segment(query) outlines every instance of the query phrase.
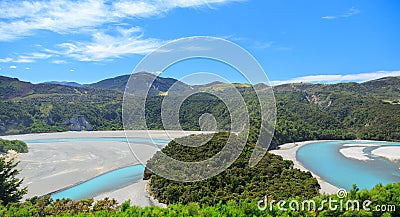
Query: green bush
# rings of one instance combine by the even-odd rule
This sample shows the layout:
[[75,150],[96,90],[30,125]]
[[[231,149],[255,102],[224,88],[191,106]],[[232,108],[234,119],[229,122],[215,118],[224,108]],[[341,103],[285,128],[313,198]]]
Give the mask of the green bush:
[[[395,217],[400,216],[399,203],[400,187],[400,183],[390,184],[385,186],[379,185],[370,190],[362,190],[355,193],[356,199],[362,201],[367,199],[373,201],[369,208],[372,210],[365,210],[361,208],[358,210],[344,209],[330,210],[328,203],[324,204],[322,211],[318,209],[290,210],[287,204],[282,207],[288,210],[282,210],[275,202],[271,209],[268,205],[265,210],[260,210],[257,205],[257,201],[244,200],[236,201],[219,202],[212,205],[202,205],[198,203],[190,203],[186,205],[180,204],[171,204],[167,208],[163,208],[152,206],[142,208],[137,206],[129,206],[129,202],[125,202],[121,207],[117,206],[109,200],[105,200],[97,202],[103,204],[100,209],[93,209],[93,199],[80,201],[62,200],[48,203],[50,198],[43,198],[21,203],[13,203],[8,206],[0,206],[0,216],[11,217],[25,217],[31,216],[35,217],[60,216],[82,217],[86,216],[95,217],[102,217],[161,216],[173,217],[180,216],[205,216],[209,217],[230,216],[264,216],[311,217],[325,217],[332,216],[343,217],[352,216]],[[317,204],[321,204],[321,201],[330,198],[337,200],[340,199],[335,195],[322,195],[311,198],[300,197],[292,198],[288,198],[287,201],[294,199],[301,201],[307,199],[313,199]],[[377,206],[392,204],[396,206],[396,210],[382,212],[376,210]],[[347,197],[342,199],[344,204],[353,198]]]
[[0,153],[6,153],[8,152],[6,151],[13,150],[20,153],[27,153],[28,151],[28,147],[26,143],[22,141],[16,140],[6,140],[0,139]]

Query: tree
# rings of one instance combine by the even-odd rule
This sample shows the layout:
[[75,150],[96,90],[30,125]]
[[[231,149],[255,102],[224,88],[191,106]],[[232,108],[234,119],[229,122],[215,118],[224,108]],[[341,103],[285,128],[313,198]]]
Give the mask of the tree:
[[0,204],[7,205],[8,203],[17,202],[27,193],[27,187],[21,188],[22,181],[24,180],[19,178],[15,177],[21,172],[15,168],[20,163],[15,161],[15,152],[9,151],[8,154],[0,156]]

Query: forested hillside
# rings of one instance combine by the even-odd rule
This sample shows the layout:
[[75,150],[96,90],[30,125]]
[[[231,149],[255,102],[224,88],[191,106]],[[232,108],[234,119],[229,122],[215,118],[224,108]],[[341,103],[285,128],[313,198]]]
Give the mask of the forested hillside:
[[[277,123],[273,146],[287,142],[316,139],[363,139],[400,140],[400,106],[398,102],[400,98],[400,79],[396,77],[389,77],[363,83],[319,84],[287,84],[274,87],[277,109]],[[120,87],[127,82],[128,76],[123,76],[83,87],[74,87],[51,84],[41,84],[37,85],[1,76],[0,83],[1,92],[0,111],[0,135],[11,134],[41,132],[49,132],[71,130],[113,130],[122,129],[121,106],[123,94]],[[180,121],[184,130],[200,130],[198,119],[202,113],[207,112],[213,114],[218,120],[219,129],[228,130],[230,126],[229,113],[221,101],[208,94],[196,94],[185,101],[180,111]],[[153,89],[157,91],[148,98],[146,110],[147,126],[153,129],[162,129],[160,110],[161,103],[164,97],[155,93],[162,93],[177,80],[161,78],[158,79]],[[253,89],[250,85],[236,85],[248,105],[257,104]],[[226,84],[216,82],[208,85],[193,86],[198,89],[224,91]],[[257,111],[252,111],[258,106],[253,106],[251,112],[252,130],[257,130],[258,118]],[[147,81],[148,73],[136,74],[136,79]],[[256,86],[262,89],[263,85]]]
[[[319,189],[319,185],[316,179],[312,177],[311,172],[305,172],[293,168],[293,162],[281,159],[282,157],[268,153],[264,157],[255,167],[250,168],[248,165],[249,160],[255,145],[251,143],[248,143],[239,157],[230,167],[221,173],[211,178],[202,181],[192,182],[181,182],[169,180],[157,175],[151,175],[151,190],[155,197],[162,202],[169,204],[179,203],[186,204],[193,202],[198,202],[205,205],[212,205],[221,201],[225,203],[230,200],[235,200],[237,201],[252,198],[252,199],[261,198],[267,193],[276,200],[299,196],[304,197],[312,197],[318,195]],[[171,142],[161,151],[174,159],[186,162],[197,162],[208,159],[220,151],[225,145],[229,137],[229,133],[218,133],[207,143],[199,147],[192,147],[184,146],[174,141]],[[159,164],[159,159],[156,154],[148,161],[146,165]],[[166,171],[170,169],[169,165],[162,165]],[[189,138],[192,140],[201,140],[201,138]],[[194,137],[205,137],[203,135]]]

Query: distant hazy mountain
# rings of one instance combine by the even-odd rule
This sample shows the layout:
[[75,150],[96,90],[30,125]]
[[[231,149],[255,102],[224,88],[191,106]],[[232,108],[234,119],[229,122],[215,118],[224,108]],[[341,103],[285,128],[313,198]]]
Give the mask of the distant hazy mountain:
[[62,82],[58,81],[48,81],[50,82],[45,82],[41,84],[54,84],[67,86],[76,87],[82,87],[83,85],[76,82],[60,81]]

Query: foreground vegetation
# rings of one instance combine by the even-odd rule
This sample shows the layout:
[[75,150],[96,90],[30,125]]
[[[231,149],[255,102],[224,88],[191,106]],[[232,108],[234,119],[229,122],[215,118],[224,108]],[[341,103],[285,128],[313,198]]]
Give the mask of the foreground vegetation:
[[22,199],[22,198],[27,192],[27,187],[21,187],[21,185],[24,180],[16,176],[21,172],[15,168],[20,163],[15,161],[16,155],[16,151],[10,151],[6,154],[0,154],[0,204],[5,205],[10,203],[17,202]]
[[[321,216],[319,217],[334,216],[342,217],[347,216],[376,216],[395,217],[400,216],[400,199],[398,196],[400,193],[400,183],[383,186],[379,185],[370,190],[361,190],[353,189],[346,198],[341,199],[334,195],[323,195],[310,198],[299,197],[286,199],[287,203],[281,207],[275,203],[271,207],[262,205],[259,210],[257,200],[252,201],[248,200],[220,202],[210,205],[202,205],[198,203],[190,203],[186,205],[180,204],[171,204],[166,208],[154,207],[154,206],[142,208],[135,206],[130,206],[129,201],[118,205],[115,200],[105,199],[94,203],[92,199],[78,201],[74,201],[67,199],[52,201],[47,197],[43,198],[34,198],[23,203],[11,203],[6,206],[0,206],[0,216],[9,217],[20,217],[67,216],[75,216],[79,217],[88,216],[109,217],[114,216],[118,217],[135,216],[169,216],[173,217],[184,216],[268,216]],[[295,200],[300,203],[306,199],[313,199],[317,205],[316,209],[306,207],[302,209],[300,204],[299,210],[294,206],[292,211],[289,206],[290,201]],[[360,203],[360,209],[351,207],[340,209],[340,201],[344,204],[358,199]],[[336,209],[330,208],[328,203],[324,203],[320,209],[323,200],[329,201],[329,199],[338,201]],[[363,210],[362,203],[364,200],[370,200],[371,204],[365,208],[370,210]],[[380,211],[385,208],[387,211]],[[389,206],[391,210],[388,212]]]

